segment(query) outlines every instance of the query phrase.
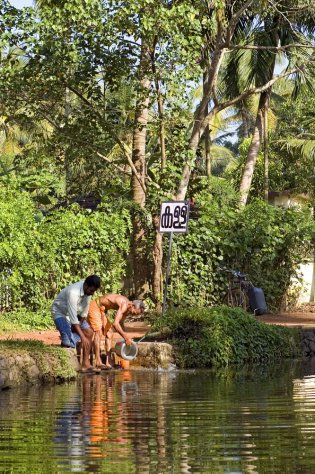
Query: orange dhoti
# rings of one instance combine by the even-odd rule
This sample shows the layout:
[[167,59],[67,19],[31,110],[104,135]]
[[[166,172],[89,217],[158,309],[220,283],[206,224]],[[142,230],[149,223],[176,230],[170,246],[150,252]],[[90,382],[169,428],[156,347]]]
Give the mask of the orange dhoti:
[[106,316],[104,310],[101,309],[98,304],[97,300],[94,300],[90,302],[87,320],[92,329],[96,332],[98,331],[102,331],[105,336],[111,326],[110,322]]

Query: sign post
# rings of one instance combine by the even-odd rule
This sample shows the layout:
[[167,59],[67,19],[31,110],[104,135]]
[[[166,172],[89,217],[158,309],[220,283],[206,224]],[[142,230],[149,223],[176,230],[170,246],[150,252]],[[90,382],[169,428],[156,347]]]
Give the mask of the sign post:
[[189,209],[189,203],[185,201],[169,201],[161,203],[160,218],[160,224],[159,231],[162,233],[170,233],[166,272],[164,287],[163,301],[162,312],[162,316],[164,316],[167,300],[167,293],[171,261],[172,248],[173,236],[174,233],[186,233],[188,229]]

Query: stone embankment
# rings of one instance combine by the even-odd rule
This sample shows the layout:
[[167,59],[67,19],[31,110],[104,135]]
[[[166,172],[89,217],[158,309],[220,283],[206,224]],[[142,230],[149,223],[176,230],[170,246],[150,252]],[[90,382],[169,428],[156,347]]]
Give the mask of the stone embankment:
[[[71,350],[53,347],[47,352],[43,345],[43,353],[39,348],[35,353],[31,350],[23,350],[23,341],[18,347],[14,348],[0,347],[0,390],[11,388],[22,385],[33,385],[45,383],[58,383],[74,379],[77,375],[78,364],[75,352]],[[175,368],[173,354],[172,345],[165,343],[147,343],[141,342],[139,345],[137,358],[130,363],[130,369],[137,369],[171,370]]]
[[303,329],[302,332],[302,348],[303,356],[306,357],[314,357],[315,355],[315,328],[309,328],[307,329]]
[[27,347],[23,348],[23,343],[19,342],[18,344],[11,343],[9,346],[2,343],[0,346],[0,390],[6,389],[28,384],[33,385],[45,383],[59,383],[75,379],[77,375],[78,364],[75,352],[64,349],[54,347],[48,348],[43,345],[35,347]]
[[140,342],[138,345],[138,354],[136,359],[131,363],[131,367],[158,369],[169,370],[175,368],[173,350],[173,346],[167,343],[157,342]]

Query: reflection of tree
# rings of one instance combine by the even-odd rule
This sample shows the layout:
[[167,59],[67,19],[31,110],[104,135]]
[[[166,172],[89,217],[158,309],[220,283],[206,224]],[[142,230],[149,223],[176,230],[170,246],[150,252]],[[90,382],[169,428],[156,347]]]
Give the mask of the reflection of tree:
[[1,465],[8,472],[18,472],[22,464],[24,472],[41,472],[39,466],[49,466],[46,472],[95,472],[157,474],[243,472],[247,474],[278,472],[315,472],[314,424],[313,419],[315,388],[314,376],[304,376],[301,365],[289,363],[267,368],[258,367],[238,373],[227,371],[222,376],[206,371],[165,373],[132,371],[110,372],[102,376],[83,376],[79,383],[42,389],[35,388],[24,392],[16,391],[0,393],[0,437]]
[[[1,472],[27,472],[31,473],[50,472],[61,472],[59,458],[55,454],[55,443],[53,438],[56,408],[60,398],[68,398],[70,389],[66,386],[53,386],[42,389],[36,386],[0,392],[0,428]],[[62,446],[62,450],[68,448],[68,444]],[[74,394],[77,388],[73,385]]]
[[56,421],[54,433],[55,455],[59,461],[58,465],[65,468],[67,467],[72,471],[84,471],[85,467],[85,448],[88,437],[87,429],[84,433],[82,422],[82,418],[80,408],[80,400],[76,392],[73,397],[68,398],[62,410],[58,414]]

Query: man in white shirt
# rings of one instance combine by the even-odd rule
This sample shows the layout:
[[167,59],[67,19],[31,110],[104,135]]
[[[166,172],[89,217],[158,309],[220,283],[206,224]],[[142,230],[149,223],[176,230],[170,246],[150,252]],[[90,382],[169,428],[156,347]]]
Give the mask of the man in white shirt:
[[51,307],[52,314],[56,327],[60,333],[62,347],[76,347],[81,341],[83,352],[81,370],[83,372],[91,372],[95,371],[90,363],[89,357],[92,339],[94,334],[86,320],[90,303],[91,297],[100,287],[100,278],[96,275],[92,275],[83,280],[72,284],[64,288],[55,299]]

